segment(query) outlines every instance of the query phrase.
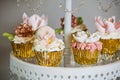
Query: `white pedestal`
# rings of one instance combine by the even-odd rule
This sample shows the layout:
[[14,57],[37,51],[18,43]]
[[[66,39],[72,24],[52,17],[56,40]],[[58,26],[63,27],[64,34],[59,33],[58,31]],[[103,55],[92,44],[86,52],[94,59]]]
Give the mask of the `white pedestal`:
[[73,66],[77,64],[67,64],[70,66],[66,67],[61,66],[59,67],[46,67],[40,66],[36,64],[25,62],[17,58],[12,54],[14,53],[11,53],[10,56],[10,65],[11,77],[10,75],[11,79],[9,80],[117,80],[115,79],[120,80],[116,78],[119,77],[120,77],[120,62],[119,60],[112,63],[108,63],[103,65],[87,66],[85,67],[75,66]]

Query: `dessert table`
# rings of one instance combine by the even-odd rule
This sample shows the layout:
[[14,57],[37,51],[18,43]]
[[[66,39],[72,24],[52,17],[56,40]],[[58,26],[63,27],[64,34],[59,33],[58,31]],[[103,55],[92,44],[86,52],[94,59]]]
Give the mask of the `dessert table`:
[[[120,50],[117,54],[117,57],[115,57],[111,60],[108,60],[110,59],[104,61],[104,59],[101,63],[100,60],[97,64],[93,65],[86,66],[80,65],[74,62],[74,60],[71,56],[70,61],[68,58],[68,62],[64,62],[68,57],[68,55],[66,54],[64,54],[62,62],[60,65],[61,66],[55,67],[46,67],[38,65],[35,58],[28,62],[29,61],[24,61],[15,57],[11,51],[10,56],[10,80],[120,80]],[[102,58],[99,59],[102,60]]]

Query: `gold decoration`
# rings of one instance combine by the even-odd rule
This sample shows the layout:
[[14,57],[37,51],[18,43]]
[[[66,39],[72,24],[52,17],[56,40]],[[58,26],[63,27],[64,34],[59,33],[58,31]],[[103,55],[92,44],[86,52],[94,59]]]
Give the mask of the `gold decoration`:
[[57,51],[49,52],[43,51],[45,52],[39,52],[35,51],[35,54],[39,65],[44,66],[56,66],[60,65],[62,59],[63,53],[63,51]]
[[120,38],[119,40],[119,51],[120,49]]
[[32,51],[33,43],[29,42],[25,43],[14,43],[12,40],[11,44],[13,49],[13,53],[16,57],[21,58],[30,58],[35,56],[34,52]]
[[119,44],[119,40],[117,39],[103,39],[99,40],[103,43],[102,52],[103,54],[107,54],[111,55],[116,54],[117,50],[118,52]]
[[96,50],[92,53],[92,52],[89,51],[91,50],[80,50],[76,48],[72,48],[74,56],[74,59],[76,63],[86,65],[93,64],[97,63],[99,54],[100,54],[100,51]]
[[20,37],[29,37],[33,36],[33,33],[32,26],[30,26],[27,24],[20,24],[15,30],[15,34]]

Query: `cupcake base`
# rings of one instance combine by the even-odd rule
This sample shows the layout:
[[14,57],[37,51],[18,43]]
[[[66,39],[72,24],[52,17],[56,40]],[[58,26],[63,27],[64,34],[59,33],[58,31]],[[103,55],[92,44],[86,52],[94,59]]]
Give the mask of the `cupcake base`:
[[74,34],[73,32],[70,36],[70,41],[73,42],[75,41],[74,37],[72,36],[76,34],[76,31]]
[[63,51],[59,51],[49,52],[39,52],[35,51],[36,57],[39,65],[44,66],[56,66],[60,65],[62,59]]
[[103,45],[102,50],[101,52],[104,54],[112,55],[116,54],[119,48],[119,40],[117,39],[103,39],[99,40],[103,43],[102,47]]
[[17,44],[18,43],[11,42],[12,47],[13,49],[13,53],[16,57],[24,59],[25,58],[30,58],[35,56],[35,53],[32,51],[33,43],[30,42]]
[[88,50],[79,50],[76,48],[71,49],[73,50],[74,57],[74,61],[79,64],[88,65],[97,63],[99,54],[100,54],[100,51],[96,50],[92,53]]
[[119,51],[120,49],[120,38],[119,40]]

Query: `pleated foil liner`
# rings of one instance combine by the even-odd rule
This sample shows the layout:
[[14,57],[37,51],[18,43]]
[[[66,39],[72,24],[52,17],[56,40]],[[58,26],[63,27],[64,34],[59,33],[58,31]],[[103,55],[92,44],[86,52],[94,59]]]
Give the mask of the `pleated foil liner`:
[[14,57],[15,55],[16,57],[24,59],[25,58],[26,59],[34,57],[35,55],[34,51],[32,51],[33,43],[29,42],[25,43],[20,43],[20,44],[12,42],[11,43],[13,50]]
[[119,51],[120,49],[120,38],[119,40]]
[[79,64],[88,65],[97,63],[99,55],[100,55],[100,51],[96,50],[93,52],[92,52],[89,50],[80,50],[76,48],[72,48],[74,59],[75,62]]
[[39,52],[35,51],[36,58],[37,60],[39,65],[44,66],[59,66],[62,60],[63,52],[64,51],[57,51],[49,52],[43,51],[45,52]]
[[102,47],[102,51],[100,51],[104,54],[112,55],[116,54],[119,49],[120,45],[120,40],[118,39],[103,39],[99,40],[103,43]]

